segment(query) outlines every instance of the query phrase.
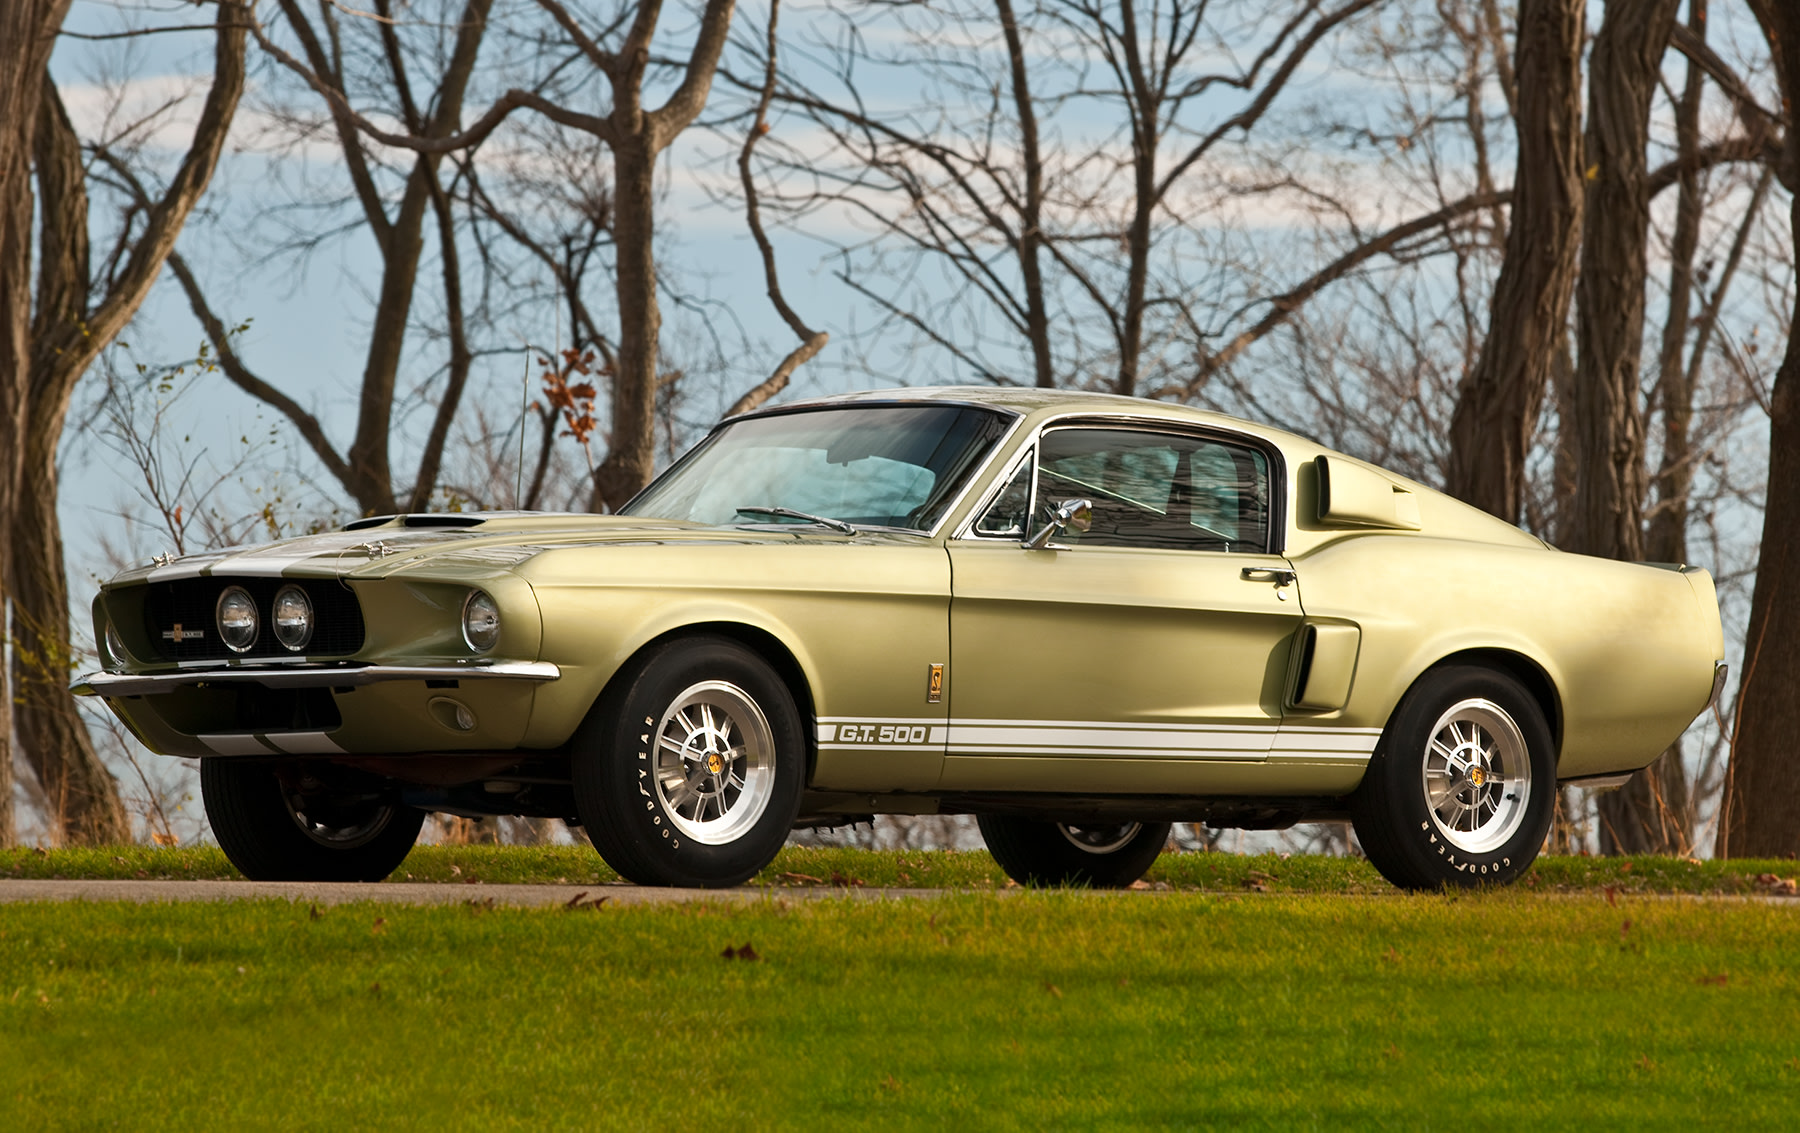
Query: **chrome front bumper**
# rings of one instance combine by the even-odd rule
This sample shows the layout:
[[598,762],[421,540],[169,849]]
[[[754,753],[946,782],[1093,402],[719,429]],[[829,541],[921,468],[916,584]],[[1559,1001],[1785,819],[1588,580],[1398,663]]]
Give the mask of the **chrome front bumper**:
[[560,679],[560,668],[549,662],[499,661],[415,666],[395,665],[248,665],[187,669],[149,674],[118,674],[97,671],[81,677],[71,683],[71,692],[80,696],[122,697],[164,694],[195,685],[250,684],[271,688],[355,687],[394,681],[451,681],[505,679],[546,682]]

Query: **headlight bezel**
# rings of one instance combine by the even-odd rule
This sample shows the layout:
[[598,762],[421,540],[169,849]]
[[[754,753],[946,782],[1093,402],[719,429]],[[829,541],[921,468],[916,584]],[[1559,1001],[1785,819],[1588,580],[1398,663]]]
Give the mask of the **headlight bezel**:
[[[241,656],[250,652],[255,646],[260,637],[262,613],[254,598],[246,588],[240,585],[230,585],[221,592],[215,604],[215,626],[221,641],[231,652]],[[234,641],[234,629],[228,629],[226,609],[228,602],[241,595],[243,608],[248,612],[249,637]],[[234,627],[243,625],[242,621],[233,623]]]
[[132,666],[133,660],[118,630],[116,622],[108,617],[102,636],[101,648],[104,655],[104,668],[113,672],[124,672]]
[[[290,583],[278,589],[271,603],[270,620],[276,641],[291,654],[302,654],[311,641],[317,627],[316,612],[310,596],[304,588],[296,584]],[[298,599],[302,613],[299,632],[295,634],[284,631],[283,602],[291,597]]]
[[[485,654],[492,652],[499,642],[502,627],[499,605],[491,595],[481,589],[472,589],[464,600],[461,619],[461,632],[464,643],[472,653]],[[476,628],[473,618],[480,615],[483,610],[491,612],[491,616],[484,617],[484,626]]]

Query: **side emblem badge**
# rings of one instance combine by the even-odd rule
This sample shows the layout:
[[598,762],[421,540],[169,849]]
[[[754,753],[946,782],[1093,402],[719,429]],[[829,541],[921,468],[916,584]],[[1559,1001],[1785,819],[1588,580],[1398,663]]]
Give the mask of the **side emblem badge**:
[[942,700],[944,664],[940,663],[931,663],[928,670],[927,703],[940,703]]

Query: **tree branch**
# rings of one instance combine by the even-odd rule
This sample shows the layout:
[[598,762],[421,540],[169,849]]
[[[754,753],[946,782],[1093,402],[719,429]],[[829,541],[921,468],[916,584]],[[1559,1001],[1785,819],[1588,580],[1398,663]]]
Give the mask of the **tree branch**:
[[1281,295],[1269,298],[1270,310],[1261,320],[1236,336],[1220,350],[1205,357],[1201,380],[1230,364],[1252,344],[1289,320],[1295,311],[1325,286],[1340,279],[1368,260],[1389,252],[1406,239],[1442,226],[1464,215],[1511,202],[1511,191],[1502,191],[1469,196],[1395,227],[1353,248],[1316,273]]
[[766,114],[774,95],[776,81],[778,0],[771,0],[766,43],[767,59],[762,91],[738,159],[740,179],[745,195],[746,220],[761,255],[768,297],[784,321],[801,341],[801,345],[787,355],[768,377],[739,398],[726,413],[727,417],[750,411],[785,389],[794,371],[819,353],[829,341],[828,333],[810,329],[785,300],[779,284],[774,251],[761,223],[758,199],[751,167],[752,156],[757,142],[769,130]]

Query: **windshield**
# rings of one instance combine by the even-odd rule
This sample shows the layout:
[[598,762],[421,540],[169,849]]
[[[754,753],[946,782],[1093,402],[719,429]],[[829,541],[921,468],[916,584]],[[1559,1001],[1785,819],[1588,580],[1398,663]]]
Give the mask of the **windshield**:
[[[942,516],[968,475],[1005,431],[1009,419],[993,410],[953,405],[872,406],[809,410],[751,418],[730,424],[712,435],[632,501],[620,514],[694,521],[712,525],[814,523],[814,516],[859,525],[929,531]],[[802,514],[777,516],[770,509]]]

